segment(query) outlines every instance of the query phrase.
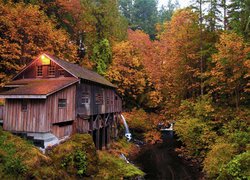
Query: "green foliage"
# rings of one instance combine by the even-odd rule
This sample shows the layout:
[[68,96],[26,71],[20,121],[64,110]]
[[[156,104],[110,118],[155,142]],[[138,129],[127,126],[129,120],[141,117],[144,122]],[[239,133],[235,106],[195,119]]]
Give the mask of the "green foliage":
[[250,35],[250,17],[249,19],[250,13],[250,1],[248,0],[231,0],[229,6],[228,4],[229,24],[230,28],[234,30],[234,32],[236,32],[241,35],[244,35],[246,39],[248,39],[249,41]]
[[112,59],[112,53],[110,45],[108,40],[106,39],[104,39],[94,46],[92,59],[96,64],[96,71],[101,75],[105,75],[107,69],[111,63]]
[[185,144],[186,148],[190,155],[198,156],[203,157],[205,156],[207,151],[211,148],[212,144],[215,142],[216,134],[209,125],[208,125],[204,122],[196,118],[184,118],[182,119],[177,121],[175,125],[175,130],[181,141]]
[[212,102],[212,98],[207,95],[200,97],[194,102],[189,100],[186,100],[182,101],[180,108],[181,112],[180,113],[180,117],[195,117],[203,121],[211,120],[213,118],[214,110],[213,104]]
[[94,144],[90,135],[83,134],[75,135],[65,143],[59,145],[51,150],[48,154],[44,155],[39,149],[28,142],[27,141],[8,132],[5,132],[0,129],[0,179],[14,179],[18,178],[23,179],[28,179],[32,178],[39,179],[59,179],[63,177],[65,179],[73,179],[81,177],[92,176],[97,174],[98,168],[98,156]]
[[23,175],[27,170],[26,166],[24,165],[22,160],[20,158],[10,157],[5,159],[4,170],[7,174],[10,174],[16,176]]
[[77,169],[77,173],[80,177],[81,176],[85,175],[87,169],[87,165],[86,152],[79,149],[75,151],[70,154],[67,155],[62,161],[61,166],[67,169],[67,167],[73,166],[74,167]]
[[222,167],[224,167],[232,158],[234,156],[236,152],[236,148],[231,144],[223,143],[216,143],[216,144],[212,146],[211,150],[207,155],[204,161],[204,168],[203,170],[205,171],[209,178],[214,178],[218,176]]
[[127,122],[129,125],[130,129],[132,129],[141,132],[146,132],[152,129],[152,121],[151,123],[147,113],[142,109],[138,109],[134,108],[130,113],[124,113],[124,115],[126,118]]
[[[183,101],[180,107],[180,114],[178,115],[178,119],[175,125],[175,130],[180,139],[185,145],[187,152],[195,157],[204,159],[203,163],[204,165],[204,171],[209,178],[230,179],[235,177],[229,177],[228,172],[224,169],[227,165],[236,155],[245,151],[249,148],[250,141],[249,114],[249,110],[245,109],[241,109],[240,111],[233,111],[229,108],[222,109],[217,107],[208,96],[204,96],[195,101],[191,101],[189,100]],[[232,171],[238,171],[234,165],[231,165]],[[227,171],[229,171],[228,167]]]
[[61,145],[54,148],[50,154],[49,154],[52,159],[54,163],[57,167],[64,167],[64,169],[69,174],[67,175],[73,176],[77,174],[81,176],[87,175],[88,176],[96,174],[98,170],[96,167],[98,163],[98,157],[92,138],[89,134],[76,134],[71,137],[72,138]]
[[244,180],[248,180],[250,177],[250,151],[247,151],[243,153],[236,156],[223,168],[221,170],[220,174],[218,178],[219,180],[228,179]]
[[133,1],[121,0],[119,1],[120,5],[120,9],[122,13],[127,19],[131,28],[134,29],[138,29],[142,30],[148,34],[149,34],[151,38],[155,38],[154,37],[156,33],[155,26],[158,20],[158,15],[157,4],[158,4],[156,0],[137,0]]
[[122,177],[126,179],[133,179],[135,178],[144,176],[144,173],[139,169],[133,165],[132,164],[128,164],[122,159],[106,152],[99,152],[100,161],[99,168],[100,169],[98,174],[96,178],[99,179],[119,179]]
[[179,1],[175,1],[173,4],[172,0],[168,0],[167,6],[166,7],[164,6],[161,7],[158,14],[159,17],[158,18],[160,22],[160,23],[164,23],[166,21],[170,21],[175,10],[179,8],[180,6],[178,2]]
[[16,153],[16,148],[14,144],[12,142],[8,143],[8,134],[3,133],[1,128],[0,130],[0,161],[2,165],[2,167],[0,167],[0,169],[3,168],[3,171],[7,174],[15,176],[22,175],[27,171],[27,167],[26,166],[21,158],[21,157],[15,155]]

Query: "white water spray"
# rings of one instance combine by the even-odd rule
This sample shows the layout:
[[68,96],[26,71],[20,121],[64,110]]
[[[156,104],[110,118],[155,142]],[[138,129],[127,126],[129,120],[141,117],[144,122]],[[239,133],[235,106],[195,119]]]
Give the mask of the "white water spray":
[[123,115],[121,115],[121,118],[125,127],[125,136],[129,142],[132,138],[131,133],[130,134],[129,128],[125,119]]

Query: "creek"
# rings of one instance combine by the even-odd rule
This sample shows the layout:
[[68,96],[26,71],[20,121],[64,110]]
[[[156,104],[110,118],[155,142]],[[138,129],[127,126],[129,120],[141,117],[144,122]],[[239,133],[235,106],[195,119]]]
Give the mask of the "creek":
[[163,142],[159,144],[153,145],[147,145],[142,147],[141,151],[134,161],[136,165],[140,167],[146,174],[145,179],[150,179],[154,180],[158,179],[163,180],[163,179],[170,180],[194,180],[199,179],[199,173],[198,169],[187,165],[178,155],[174,150],[174,149],[180,145],[177,141],[175,136],[173,135],[173,131],[162,132],[162,138]]

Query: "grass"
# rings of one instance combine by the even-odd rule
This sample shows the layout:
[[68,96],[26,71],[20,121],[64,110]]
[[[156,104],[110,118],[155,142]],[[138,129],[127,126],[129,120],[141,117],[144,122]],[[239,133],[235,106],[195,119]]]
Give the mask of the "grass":
[[37,148],[33,144],[26,140],[12,134],[4,131],[0,127],[0,179],[62,179],[72,179],[87,178],[112,179],[131,178],[145,175],[144,173],[136,167],[131,164],[128,164],[123,160],[118,157],[121,152],[128,156],[133,151],[135,151],[135,147],[124,139],[111,145],[112,149],[109,151],[101,151],[97,153],[92,138],[89,134],[75,134],[67,141],[59,145],[51,150],[45,155]]
[[98,154],[100,159],[99,166],[99,172],[96,177],[102,179],[120,179],[121,177],[126,178],[132,179],[133,178],[140,177],[144,176],[144,173],[138,168],[131,164],[126,163],[124,160],[107,152],[103,151],[99,151]]

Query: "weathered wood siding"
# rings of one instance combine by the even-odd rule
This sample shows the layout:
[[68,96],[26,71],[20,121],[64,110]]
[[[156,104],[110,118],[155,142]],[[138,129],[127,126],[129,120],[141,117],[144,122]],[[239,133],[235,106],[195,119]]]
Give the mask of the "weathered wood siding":
[[[73,85],[60,91],[49,96],[46,101],[46,109],[47,115],[46,113],[46,118],[51,124],[55,123],[68,121],[75,120],[75,99],[76,89],[76,85]],[[67,100],[67,104],[66,107],[62,108],[60,108],[58,107],[58,103],[59,99],[65,99]]]
[[51,128],[53,134],[59,138],[60,138],[71,135],[73,132],[73,125],[64,125],[66,126],[53,125]]
[[[27,105],[27,111],[22,111],[21,109],[22,99],[6,99],[4,113],[4,129],[9,131],[22,132],[51,132],[57,136],[61,137],[72,134],[73,128],[73,123],[64,125],[60,123],[71,121],[72,123],[75,119],[75,92],[77,86],[73,85],[49,96],[46,100],[38,99],[26,99]],[[58,99],[67,99],[67,103],[66,107],[62,108],[58,107]]]
[[2,105],[0,105],[0,120],[3,120],[4,110],[4,106]]
[[[92,93],[92,88],[90,84],[82,83],[77,85],[76,98],[76,110],[77,114],[83,115],[87,115],[89,116],[91,115],[91,111],[92,97],[91,99]],[[88,97],[84,97],[88,99],[88,103],[84,103],[83,101],[83,97],[84,95],[88,95]]]
[[[75,112],[76,104],[76,100],[75,102],[76,96],[76,85],[73,85],[49,96],[46,101],[46,118],[48,122],[49,122],[51,126],[51,130],[53,134],[60,138],[64,136],[72,135],[73,131],[73,122],[76,118],[76,110]],[[58,107],[58,103],[59,99],[66,99],[67,101],[66,107],[62,108]],[[65,122],[69,122],[70,124],[65,123]]]
[[80,133],[88,133],[88,132],[90,129],[90,121],[85,119],[79,118],[78,116],[77,120],[76,127],[77,132]]
[[[122,102],[120,97],[116,94],[114,89],[109,88],[101,86],[96,84],[86,83],[82,83],[77,85],[77,89],[76,102],[77,106],[76,109],[76,113],[78,114],[90,116],[91,115],[103,114],[117,112],[121,112],[122,110]],[[87,93],[88,95],[88,103],[83,103],[83,94],[87,95],[85,94]],[[100,94],[102,97],[102,103],[98,102],[98,98],[100,98]]]
[[46,111],[45,104],[45,100],[25,100],[27,103],[27,111],[22,111],[21,108],[22,100],[16,99],[6,99],[4,109],[4,124],[3,126],[4,130],[12,131],[27,132],[49,132],[49,122],[47,122],[45,117]]

